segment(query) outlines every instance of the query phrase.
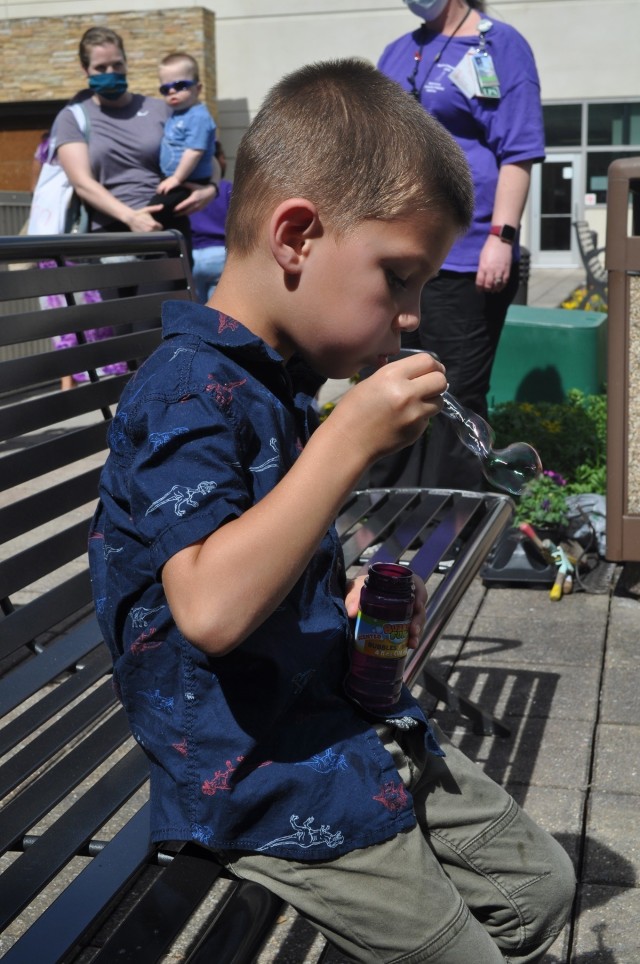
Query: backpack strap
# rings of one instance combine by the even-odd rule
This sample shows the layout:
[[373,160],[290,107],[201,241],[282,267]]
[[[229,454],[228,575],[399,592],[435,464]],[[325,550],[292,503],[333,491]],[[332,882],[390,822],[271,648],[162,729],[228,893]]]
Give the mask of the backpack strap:
[[[90,127],[89,119],[88,115],[80,103],[75,103],[64,107],[72,112],[78,126],[84,137],[86,143],[88,144]],[[47,158],[47,163],[52,163],[53,161],[57,145],[55,137],[51,137],[48,149]]]

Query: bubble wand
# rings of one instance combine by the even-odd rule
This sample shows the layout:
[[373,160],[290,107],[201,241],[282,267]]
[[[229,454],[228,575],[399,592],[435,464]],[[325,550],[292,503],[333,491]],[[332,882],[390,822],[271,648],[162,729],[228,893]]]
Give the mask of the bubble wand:
[[[461,442],[475,455],[480,459],[482,471],[486,479],[494,485],[514,495],[518,495],[527,483],[538,477],[542,471],[542,464],[538,453],[530,444],[523,442],[516,442],[502,449],[494,449],[495,435],[489,424],[479,415],[462,405],[447,389],[442,393],[443,407],[440,413],[450,419]],[[403,354],[420,353],[422,349],[403,349]]]

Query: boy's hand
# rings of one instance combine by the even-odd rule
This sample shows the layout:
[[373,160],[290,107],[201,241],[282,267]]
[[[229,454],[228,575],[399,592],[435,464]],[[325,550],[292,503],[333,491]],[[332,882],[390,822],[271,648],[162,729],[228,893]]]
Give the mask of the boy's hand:
[[426,429],[429,419],[442,409],[441,395],[447,388],[444,366],[431,355],[425,352],[417,353],[385,365],[370,376],[359,383],[344,396],[324,424],[340,432],[356,450],[363,452],[366,468],[378,459],[413,443]]
[[411,650],[417,648],[424,633],[426,622],[426,615],[425,611],[428,595],[425,584],[421,577],[414,573],[413,578],[415,599],[412,620],[409,629],[409,634],[408,645]]
[[[408,648],[416,649],[424,632],[426,619],[425,610],[428,596],[424,581],[414,573],[413,578],[415,598],[414,602],[413,615],[409,629]],[[345,602],[348,616],[352,619],[356,618],[359,607],[360,595],[366,576],[362,575],[348,581]]]

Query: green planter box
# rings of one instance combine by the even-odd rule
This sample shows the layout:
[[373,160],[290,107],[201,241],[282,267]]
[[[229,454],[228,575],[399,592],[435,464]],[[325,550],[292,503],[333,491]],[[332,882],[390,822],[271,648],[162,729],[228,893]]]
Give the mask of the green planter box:
[[588,394],[597,394],[604,390],[606,379],[607,353],[607,314],[600,312],[510,305],[493,368],[488,400],[490,410],[502,401],[537,402],[541,401],[562,402],[569,390],[576,388]]

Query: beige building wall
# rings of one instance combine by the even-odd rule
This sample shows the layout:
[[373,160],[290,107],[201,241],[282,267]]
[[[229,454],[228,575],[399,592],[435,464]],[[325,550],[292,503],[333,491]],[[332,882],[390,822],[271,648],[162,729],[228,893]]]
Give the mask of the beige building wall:
[[[375,62],[386,44],[402,33],[414,29],[417,21],[400,0],[194,0],[177,5],[175,0],[130,0],[124,13],[122,0],[0,0],[0,104],[26,97],[65,97],[76,90],[82,79],[76,68],[76,45],[83,28],[90,23],[107,23],[126,37],[132,89],[154,94],[157,85],[154,68],[158,58],[175,44],[189,48],[211,72],[205,79],[207,100],[216,115],[232,175],[237,143],[271,85],[287,72],[312,60],[356,55]],[[533,48],[539,70],[544,101],[622,100],[640,97],[640,58],[636,52],[640,33],[640,0],[487,0],[487,14],[512,24],[523,33]],[[603,237],[605,210],[589,210],[588,216]],[[525,213],[525,239],[529,219]],[[0,135],[0,166],[3,146]]]
[[[78,53],[79,40],[86,29],[92,26],[110,26],[122,36],[127,54],[129,71],[136,91],[144,94],[158,96],[157,62],[166,54],[186,46],[200,64],[205,99],[213,110],[216,105],[216,78],[214,13],[202,7],[187,6],[149,11],[120,12],[115,18],[103,13],[91,12],[91,2],[75,5],[89,12],[73,14],[8,18],[0,22],[1,67],[0,76],[0,103],[66,99],[86,86],[86,78],[80,67]],[[28,3],[18,7],[21,12],[32,5]],[[54,4],[45,4],[51,14]]]

